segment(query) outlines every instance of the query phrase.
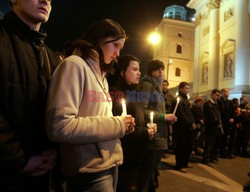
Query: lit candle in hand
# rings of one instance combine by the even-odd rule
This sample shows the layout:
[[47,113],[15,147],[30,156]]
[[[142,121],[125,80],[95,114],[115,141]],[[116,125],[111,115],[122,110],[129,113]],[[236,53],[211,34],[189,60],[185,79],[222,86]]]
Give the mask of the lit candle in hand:
[[153,124],[153,120],[154,114],[152,111],[150,114],[150,124],[152,125]]
[[177,109],[180,99],[181,98],[177,97],[177,102],[173,112],[174,116],[175,114]]
[[122,106],[122,116],[126,116],[127,114],[127,112],[126,103],[124,99],[121,100]]

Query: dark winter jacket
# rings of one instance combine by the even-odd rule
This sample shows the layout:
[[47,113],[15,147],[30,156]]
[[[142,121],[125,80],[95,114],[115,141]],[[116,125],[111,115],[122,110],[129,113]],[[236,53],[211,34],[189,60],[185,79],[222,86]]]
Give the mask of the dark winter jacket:
[[[9,175],[13,175],[13,173],[19,173],[25,166],[30,156],[39,154],[51,145],[46,135],[44,123],[45,123],[45,104],[47,88],[52,71],[59,62],[59,57],[44,45],[44,40],[47,33],[33,31],[11,11],[5,15],[4,20],[0,22],[0,110],[0,176]],[[42,48],[44,50],[42,56],[41,53]]]
[[206,101],[203,106],[205,121],[205,132],[208,134],[217,134],[217,133],[221,132],[222,128],[221,122],[221,118],[218,104],[216,103],[211,99],[207,101]]
[[156,82],[149,76],[144,76],[141,80],[140,87],[139,89],[142,95],[144,95],[144,100],[142,101],[145,115],[145,119],[148,123],[150,121],[150,113],[153,112],[154,114],[154,121],[157,125],[157,132],[153,139],[149,141],[149,149],[154,150],[163,150],[167,149],[167,124],[165,118],[165,103],[163,94]]
[[[192,126],[194,122],[193,114],[192,114],[189,101],[187,97],[188,96],[182,93],[180,91],[178,96],[180,99],[176,112],[177,121],[173,124],[173,127],[177,132],[184,133],[184,129],[186,132],[186,130],[190,131],[192,130]],[[172,105],[171,110],[171,112],[173,112],[176,105],[176,98]]]
[[112,82],[110,89],[110,94],[113,100],[113,116],[120,116],[122,113],[121,99],[125,99],[127,108],[127,114],[132,115],[135,119],[136,126],[135,127],[135,131],[132,133],[124,136],[121,140],[123,150],[124,158],[123,167],[128,167],[133,165],[135,166],[139,164],[143,161],[148,144],[149,138],[143,111],[142,104],[143,103],[134,101],[131,97],[130,93],[134,92],[136,97],[137,92],[136,87],[126,84],[124,80],[120,79],[119,78],[116,82]]
[[229,119],[232,118],[233,118],[233,112],[234,114],[233,110],[232,101],[227,99],[224,99],[222,96],[218,101],[219,109],[221,114],[221,118],[222,124],[224,129],[227,130],[233,125],[231,123],[230,125]]

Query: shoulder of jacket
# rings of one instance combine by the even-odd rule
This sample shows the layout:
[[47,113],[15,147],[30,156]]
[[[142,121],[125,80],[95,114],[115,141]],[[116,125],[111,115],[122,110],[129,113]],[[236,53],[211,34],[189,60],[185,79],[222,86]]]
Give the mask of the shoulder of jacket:
[[68,57],[63,60],[63,63],[68,63],[72,65],[73,64],[78,65],[80,67],[88,67],[88,64],[80,57],[76,55],[72,55]]
[[212,103],[210,100],[207,100],[204,104],[204,106],[207,106],[211,107]]

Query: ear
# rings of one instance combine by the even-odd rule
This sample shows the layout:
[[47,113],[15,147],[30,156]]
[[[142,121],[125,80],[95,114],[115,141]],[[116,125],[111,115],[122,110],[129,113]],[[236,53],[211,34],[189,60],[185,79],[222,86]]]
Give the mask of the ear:
[[124,71],[121,71],[120,75],[124,78],[125,76],[124,75]]

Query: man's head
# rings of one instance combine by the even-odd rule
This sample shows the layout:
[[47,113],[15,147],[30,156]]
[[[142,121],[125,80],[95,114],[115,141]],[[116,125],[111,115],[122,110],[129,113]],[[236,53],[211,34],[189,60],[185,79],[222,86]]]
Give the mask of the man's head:
[[224,98],[228,98],[229,96],[229,89],[228,88],[225,88],[221,89],[221,96]]
[[211,97],[215,102],[219,100],[221,95],[221,92],[217,89],[213,89],[211,93]]
[[159,60],[153,60],[149,62],[147,66],[147,75],[157,78],[163,78],[163,74],[165,67],[163,62]]
[[181,82],[179,85],[179,92],[180,92],[186,95],[189,93],[189,84],[186,82]]
[[246,96],[242,96],[240,99],[240,103],[243,104],[248,104],[248,98]]
[[199,97],[197,97],[194,102],[194,104],[199,105],[197,106],[202,106],[203,102],[203,100]]
[[163,87],[163,92],[167,92],[168,90],[168,88],[169,84],[167,80],[165,80],[163,81],[163,85],[162,89]]
[[12,10],[33,30],[39,31],[41,23],[44,23],[48,21],[51,10],[51,0],[9,0]]

